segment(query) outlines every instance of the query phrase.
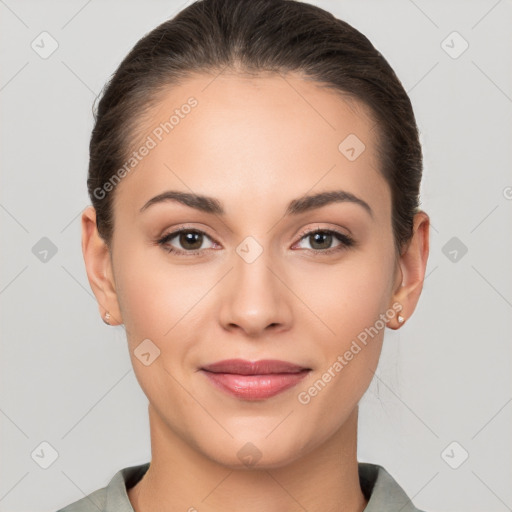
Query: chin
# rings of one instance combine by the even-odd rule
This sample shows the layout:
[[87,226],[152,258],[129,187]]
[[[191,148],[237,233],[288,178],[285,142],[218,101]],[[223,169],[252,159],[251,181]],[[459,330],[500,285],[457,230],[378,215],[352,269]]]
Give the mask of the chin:
[[232,439],[228,442],[217,443],[213,446],[202,446],[203,454],[216,463],[233,470],[246,470],[250,471],[280,468],[289,465],[302,456],[308,451],[304,445],[298,442],[299,433],[295,436],[289,430],[280,436],[276,434],[274,439],[267,438],[267,433],[260,436],[256,435],[247,435],[247,431],[237,439]]

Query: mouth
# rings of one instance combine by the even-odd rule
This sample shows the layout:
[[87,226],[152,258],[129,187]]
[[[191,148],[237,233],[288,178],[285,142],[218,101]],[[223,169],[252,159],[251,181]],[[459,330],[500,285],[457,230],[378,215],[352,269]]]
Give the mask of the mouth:
[[253,362],[240,359],[233,359],[216,362],[199,369],[213,385],[232,396],[245,400],[263,400],[276,395],[296,385],[310,373],[311,369],[284,361],[274,360],[262,360]]

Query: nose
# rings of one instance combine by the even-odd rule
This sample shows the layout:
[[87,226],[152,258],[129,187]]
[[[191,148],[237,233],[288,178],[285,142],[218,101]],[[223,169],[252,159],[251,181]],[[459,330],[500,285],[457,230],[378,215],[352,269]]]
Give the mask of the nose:
[[236,253],[233,259],[233,268],[224,281],[221,294],[220,321],[223,328],[229,331],[239,330],[249,337],[253,338],[266,336],[270,332],[278,332],[290,329],[292,321],[292,299],[293,295],[286,285],[287,280],[283,266],[272,260],[267,253],[269,251],[263,251],[257,259],[249,263]]

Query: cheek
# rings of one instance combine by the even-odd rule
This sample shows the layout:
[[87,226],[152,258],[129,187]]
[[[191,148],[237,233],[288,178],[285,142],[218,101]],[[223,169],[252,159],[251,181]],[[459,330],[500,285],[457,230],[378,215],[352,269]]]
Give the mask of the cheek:
[[[386,324],[379,316],[385,312],[386,307],[376,294],[376,289],[353,282],[353,286],[338,294],[339,300],[332,300],[337,294],[331,294],[331,301],[323,305],[323,319],[330,332],[321,336],[312,335],[320,343],[316,343],[318,353],[322,353],[322,364],[321,372],[327,371],[343,376],[333,380],[344,381],[344,393],[358,395],[359,391],[363,393],[372,376],[370,369],[376,369],[381,349],[383,336]],[[316,332],[320,333],[320,328],[316,326]]]
[[[392,287],[393,267],[392,256],[378,258],[379,251],[371,249],[355,253],[334,265],[319,265],[304,267],[291,279],[298,296],[304,297],[304,302],[320,321],[314,323],[320,328],[324,323],[324,331],[327,336],[322,338],[341,345],[367,327],[371,326],[388,307]],[[310,313],[309,318],[315,318]],[[384,250],[380,254],[387,254]]]
[[174,263],[167,259],[164,250],[160,255],[155,248],[150,251],[134,251],[116,261],[116,284],[118,299],[129,345],[132,353],[143,340],[149,339],[156,344],[167,363],[171,361],[174,367],[182,365],[187,353],[201,335],[202,326],[206,318],[211,318],[211,311],[206,310],[211,304],[209,295],[215,292],[212,288],[219,279],[218,272],[208,265],[187,265]]
[[[130,255],[118,259],[116,263],[116,284],[118,299],[126,330],[126,335],[133,368],[140,386],[148,398],[154,405],[179,401],[183,393],[173,376],[182,381],[180,374],[186,366],[186,358],[198,331],[190,326],[198,326],[198,315],[206,314],[201,308],[201,299],[211,286],[212,276],[208,278],[190,267],[169,264],[162,256],[158,262],[152,262],[147,253],[132,251]],[[149,353],[149,365],[144,364],[143,353]]]

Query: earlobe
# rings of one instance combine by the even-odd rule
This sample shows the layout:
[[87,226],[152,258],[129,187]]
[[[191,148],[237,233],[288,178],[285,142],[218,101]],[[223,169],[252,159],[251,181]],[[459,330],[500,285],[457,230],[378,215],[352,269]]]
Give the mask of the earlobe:
[[122,319],[117,298],[112,269],[112,263],[109,248],[98,232],[96,222],[96,211],[91,205],[83,211],[81,220],[82,230],[82,251],[89,283],[99,305],[100,316],[104,319],[108,311],[108,325],[115,325],[122,324]]
[[397,329],[403,325],[406,319],[410,318],[415,309],[422,291],[429,251],[429,217],[425,212],[421,211],[415,214],[413,225],[413,235],[408,245],[399,258],[399,268],[402,278],[401,282],[395,288],[392,299],[392,303],[399,303],[402,307],[401,311],[397,314],[395,319],[391,320],[388,326],[393,329]]

